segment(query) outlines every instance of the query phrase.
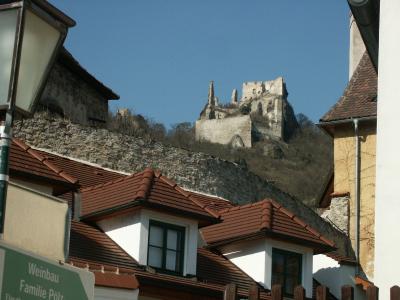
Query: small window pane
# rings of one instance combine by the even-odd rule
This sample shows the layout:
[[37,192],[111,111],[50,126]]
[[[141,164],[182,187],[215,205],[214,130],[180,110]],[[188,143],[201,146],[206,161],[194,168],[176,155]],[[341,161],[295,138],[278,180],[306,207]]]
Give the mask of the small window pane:
[[284,273],[284,256],[279,253],[273,253],[273,264],[272,269],[273,273],[277,272],[278,273]]
[[162,267],[162,249],[157,248],[149,246],[149,253],[148,264],[153,267],[160,268]]
[[289,294],[293,294],[294,290],[295,287],[300,284],[298,281],[298,277],[296,276],[287,276],[286,278],[285,285],[284,290],[285,288],[285,293]]
[[167,237],[167,247],[168,249],[177,250],[178,238],[178,232],[174,230],[168,230]]
[[299,257],[297,256],[288,256],[287,259],[287,268],[286,272],[291,275],[296,275],[300,274],[300,264]]
[[283,286],[284,282],[284,276],[283,274],[279,274],[275,273],[276,274],[272,274],[272,285],[279,284],[282,286]]
[[150,231],[149,244],[154,246],[163,247],[163,229],[159,227],[155,226],[150,226]]
[[178,271],[177,264],[178,257],[177,256],[178,253],[174,251],[168,250],[167,249],[166,258],[166,269],[169,270],[174,271]]

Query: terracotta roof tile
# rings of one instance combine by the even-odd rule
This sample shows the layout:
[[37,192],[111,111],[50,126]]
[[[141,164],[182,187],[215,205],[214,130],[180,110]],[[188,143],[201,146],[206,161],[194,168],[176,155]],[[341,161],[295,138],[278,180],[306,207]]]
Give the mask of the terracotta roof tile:
[[[221,255],[213,252],[209,250],[202,248],[198,248],[197,274],[198,280],[222,285],[224,286],[230,283],[234,283],[237,285],[238,291],[244,294],[246,293],[252,284],[254,284],[254,280],[250,277],[243,271],[227,259]],[[261,294],[264,294],[263,297],[267,297],[269,295],[269,291],[260,286]]]
[[[81,222],[72,221],[72,226],[70,244],[70,253],[69,262],[74,265],[81,268],[86,268],[95,273],[96,285],[111,286],[124,288],[132,288],[133,284],[132,278],[136,278],[140,285],[157,282],[163,283],[173,286],[178,289],[188,287],[214,291],[222,294],[227,283],[235,283],[238,287],[238,294],[241,296],[246,296],[250,285],[255,283],[249,276],[224,257],[209,250],[200,248],[198,250],[197,273],[195,278],[191,278],[152,272],[150,272],[143,266],[138,265],[136,261],[123,250],[103,232],[99,229]],[[269,291],[261,288],[261,299],[270,299]],[[117,275],[125,275],[122,277]]]
[[207,195],[197,192],[190,191],[181,189],[185,192],[191,197],[191,199],[199,201],[203,206],[204,207],[211,209],[216,212],[219,212],[224,209],[231,208],[235,206],[235,204],[234,204],[228,200],[215,196]]
[[120,210],[135,205],[145,205],[168,208],[173,210],[191,214],[193,216],[204,218],[214,219],[218,216],[213,211],[203,208],[201,203],[187,195],[172,181],[161,174],[150,169],[146,169],[145,171],[138,173],[104,184],[82,189],[82,218],[109,214],[107,213],[111,210]]
[[106,169],[94,165],[89,163],[66,157],[57,154],[42,150],[35,149],[34,151],[47,160],[59,168],[63,170],[64,177],[68,174],[72,177],[78,179],[80,186],[84,188],[105,183],[128,176],[119,172]]
[[9,156],[9,166],[11,171],[21,172],[47,178],[51,180],[54,180],[70,184],[77,184],[78,180],[74,177],[69,174],[64,170],[60,168],[54,164],[48,159],[37,151],[33,149],[22,141],[17,139],[13,139]]
[[201,230],[203,236],[206,242],[211,246],[224,244],[253,236],[259,237],[266,236],[295,240],[299,243],[310,245],[316,252],[327,251],[334,249],[334,243],[324,237],[316,230],[309,226],[291,212],[282,207],[279,203],[269,199],[258,202],[231,208],[220,211],[222,223],[212,225],[206,227]]
[[325,122],[348,119],[350,118],[367,117],[376,116],[377,112],[377,104],[376,100],[377,94],[377,74],[366,51],[362,58],[346,88],[342,96],[339,100],[320,120],[321,123]]
[[70,250],[69,255],[70,259],[82,259],[100,264],[111,265],[131,269],[137,265],[137,262],[103,232],[97,228],[86,224],[82,222],[72,221],[71,227],[70,246]]

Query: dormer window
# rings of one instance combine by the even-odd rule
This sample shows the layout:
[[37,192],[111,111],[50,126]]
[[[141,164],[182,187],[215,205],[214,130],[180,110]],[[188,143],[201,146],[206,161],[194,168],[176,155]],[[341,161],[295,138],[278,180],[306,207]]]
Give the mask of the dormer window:
[[149,227],[148,259],[147,264],[152,267],[160,271],[168,273],[183,274],[184,247],[185,235],[185,228],[178,226],[161,222],[150,220]]
[[290,296],[294,294],[294,289],[297,285],[301,285],[302,271],[302,255],[298,253],[283,250],[274,248],[272,250],[272,279],[271,286],[275,284],[279,284],[283,287],[284,295]]

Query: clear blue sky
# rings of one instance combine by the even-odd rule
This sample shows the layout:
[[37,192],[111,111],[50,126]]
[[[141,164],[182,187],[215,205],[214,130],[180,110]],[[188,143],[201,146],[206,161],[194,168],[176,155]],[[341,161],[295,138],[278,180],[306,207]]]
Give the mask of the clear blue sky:
[[215,80],[216,94],[221,100],[228,101],[233,88],[241,89],[242,81],[270,80],[280,76],[285,77],[290,100],[297,114],[303,112],[315,122],[335,103],[345,87],[348,76],[348,21],[349,11],[346,0],[132,0],[49,0],[77,21],[77,26],[71,29],[65,45],[86,69],[121,96],[120,100],[112,102],[111,109],[126,107],[166,125],[185,121],[194,122],[206,102],[209,80]]

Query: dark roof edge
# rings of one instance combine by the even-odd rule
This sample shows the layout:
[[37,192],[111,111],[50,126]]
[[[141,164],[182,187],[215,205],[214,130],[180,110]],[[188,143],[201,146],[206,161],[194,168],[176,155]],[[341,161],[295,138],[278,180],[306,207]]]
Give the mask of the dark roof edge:
[[184,216],[190,217],[195,219],[208,221],[212,224],[216,224],[219,220],[210,215],[210,216],[190,212],[161,205],[148,202],[146,199],[141,198],[137,199],[134,199],[128,203],[97,211],[81,216],[80,218],[82,221],[87,220],[106,218],[108,216],[118,212],[121,212],[126,209],[130,209],[139,206],[143,208],[155,208],[153,209],[162,208],[164,211],[178,214]]
[[67,49],[63,47],[58,54],[57,61],[65,67],[74,73],[78,74],[84,80],[89,84],[93,86],[96,90],[109,100],[117,100],[121,97],[97,79],[84,68],[80,64]]
[[360,122],[365,121],[376,120],[378,116],[374,115],[372,116],[356,117],[352,117],[344,119],[340,119],[328,121],[324,121],[321,119],[319,123],[315,124],[319,127],[323,127],[327,125],[332,125],[345,124],[354,122],[354,120],[358,120]]
[[251,240],[262,238],[267,238],[286,241],[291,241],[291,242],[295,241],[295,244],[299,244],[313,249],[314,250],[319,250],[318,254],[329,252],[338,249],[334,246],[331,246],[323,242],[319,243],[311,241],[301,238],[297,238],[279,233],[274,233],[267,229],[263,229],[255,233],[246,234],[239,236],[231,238],[219,240],[218,241],[207,244],[206,249],[212,249],[224,246],[233,243],[242,241]]

